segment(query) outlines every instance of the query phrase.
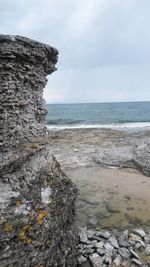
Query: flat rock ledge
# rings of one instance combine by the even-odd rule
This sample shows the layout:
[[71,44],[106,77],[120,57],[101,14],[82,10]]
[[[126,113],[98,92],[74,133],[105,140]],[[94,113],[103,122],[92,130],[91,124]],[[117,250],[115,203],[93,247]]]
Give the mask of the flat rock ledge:
[[114,146],[106,148],[102,148],[98,149],[94,154],[93,152],[93,159],[94,161],[102,166],[106,167],[110,167],[129,168],[133,168],[138,170],[142,173],[147,176],[150,176],[150,140],[149,138],[146,140],[142,141],[138,141],[135,143],[129,146]]
[[77,245],[78,239],[76,223],[76,217],[75,202],[77,191],[72,182],[61,169],[59,164],[50,152],[51,148],[48,142],[48,134],[45,125],[45,121],[46,111],[43,99],[43,89],[46,84],[47,80],[46,76],[56,70],[55,65],[58,57],[58,53],[57,49],[30,39],[20,36],[0,35],[0,139],[0,267],[68,267],[77,265]]
[[80,241],[78,247],[78,266],[87,267],[103,267],[110,266],[115,267],[119,266],[126,267],[134,267],[141,266],[146,267],[150,266],[150,229],[146,231],[142,229],[135,229],[130,232],[127,230],[122,231],[114,230],[110,231],[102,229],[92,230],[94,229],[88,229],[85,227],[80,229],[79,230],[79,239]]

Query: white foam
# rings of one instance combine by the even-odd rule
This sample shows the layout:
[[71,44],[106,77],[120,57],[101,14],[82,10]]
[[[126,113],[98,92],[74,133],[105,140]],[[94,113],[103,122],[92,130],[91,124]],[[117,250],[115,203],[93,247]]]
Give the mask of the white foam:
[[114,124],[94,124],[88,125],[84,124],[68,125],[47,125],[47,128],[51,130],[56,130],[73,129],[86,129],[95,128],[99,128],[104,129],[102,128],[115,129],[129,129],[150,128],[150,122],[137,122],[135,123],[130,123]]

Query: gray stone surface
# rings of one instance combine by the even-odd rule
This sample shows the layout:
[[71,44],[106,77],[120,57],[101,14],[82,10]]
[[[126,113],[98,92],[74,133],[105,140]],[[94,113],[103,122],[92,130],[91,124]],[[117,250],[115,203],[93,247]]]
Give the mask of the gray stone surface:
[[[140,247],[135,245],[139,244],[139,240],[135,240],[131,242],[130,238],[133,234],[138,229],[134,229],[129,234],[129,230],[121,231],[115,229],[109,231],[109,238],[101,237],[101,241],[97,240],[97,236],[101,232],[107,232],[102,229],[98,229],[91,232],[92,238],[90,234],[87,238],[88,239],[86,243],[80,241],[78,248],[78,253],[79,257],[83,256],[88,260],[83,267],[89,267],[89,260],[92,265],[90,266],[111,266],[113,267],[118,266],[131,267],[135,266],[140,265],[144,267],[149,266],[150,262],[149,253],[149,242],[147,239],[145,242],[141,240],[142,243]],[[149,228],[148,227],[146,231],[141,229],[139,230],[145,233],[144,239],[149,236]],[[96,241],[95,245],[91,247],[88,243],[88,241]],[[92,231],[85,228],[82,228],[82,235],[84,230],[86,233]],[[82,267],[82,263],[78,265]],[[124,241],[126,243],[119,243],[122,242]],[[145,248],[147,244],[147,250]],[[136,237],[140,238],[139,236]],[[80,234],[81,236],[81,231]]]
[[116,145],[114,147],[102,148],[101,148],[94,153],[93,154],[93,160],[97,163],[98,163],[102,166],[110,166],[122,168],[123,167],[129,168],[133,168],[137,169],[147,176],[150,176],[150,139],[146,139],[148,140],[141,141],[141,140],[134,142],[129,145],[120,146]]
[[47,130],[44,124],[45,120],[46,111],[43,100],[43,89],[46,84],[47,80],[46,76],[56,70],[55,65],[57,61],[58,53],[56,49],[44,44],[23,37],[17,36],[0,35],[0,144],[0,235],[0,267],[11,267],[15,266],[28,267],[67,267],[71,266],[75,267],[77,263],[76,250],[76,245],[78,241],[75,217],[75,200],[77,191],[69,178],[62,172],[59,164],[51,154],[51,148],[48,142],[48,137]]
[[91,262],[93,267],[100,267],[103,261],[101,257],[96,253],[92,254],[89,258],[90,258],[90,262]]

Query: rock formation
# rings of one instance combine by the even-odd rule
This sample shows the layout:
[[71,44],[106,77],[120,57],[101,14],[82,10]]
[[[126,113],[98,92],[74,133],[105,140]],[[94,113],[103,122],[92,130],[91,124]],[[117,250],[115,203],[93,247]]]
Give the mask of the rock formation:
[[150,176],[150,143],[149,139],[147,140],[141,141],[141,140],[136,142],[129,146],[117,146],[105,148],[101,148],[96,151],[93,155],[93,160],[97,163],[104,167],[111,166],[122,168],[122,167],[129,168],[133,168],[138,170],[142,173],[147,176]]
[[43,89],[47,81],[46,76],[56,70],[55,65],[57,62],[58,52],[56,49],[24,37],[16,36],[0,35],[0,99],[1,103],[0,110],[0,267],[10,267],[14,266],[19,267],[63,267],[76,266],[76,254],[77,232],[75,220],[75,206],[76,190],[70,179],[61,171],[60,166],[51,153],[51,149],[48,143],[48,137],[47,130],[44,124],[45,120],[46,111],[43,100]]

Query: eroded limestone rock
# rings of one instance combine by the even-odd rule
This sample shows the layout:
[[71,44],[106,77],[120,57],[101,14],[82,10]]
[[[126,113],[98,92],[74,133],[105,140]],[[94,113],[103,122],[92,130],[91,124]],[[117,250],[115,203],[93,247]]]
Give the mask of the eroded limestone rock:
[[0,134],[0,218],[0,267],[10,267],[14,266],[31,267],[48,267],[55,266],[63,267],[76,266],[76,255],[77,233],[75,218],[75,207],[76,189],[69,178],[62,172],[59,164],[51,154],[47,136],[47,130],[44,124],[45,120],[46,111],[43,100],[43,89],[47,81],[46,76],[56,70],[55,65],[57,61],[58,53],[56,49],[30,39],[18,36],[14,36],[0,35]]

